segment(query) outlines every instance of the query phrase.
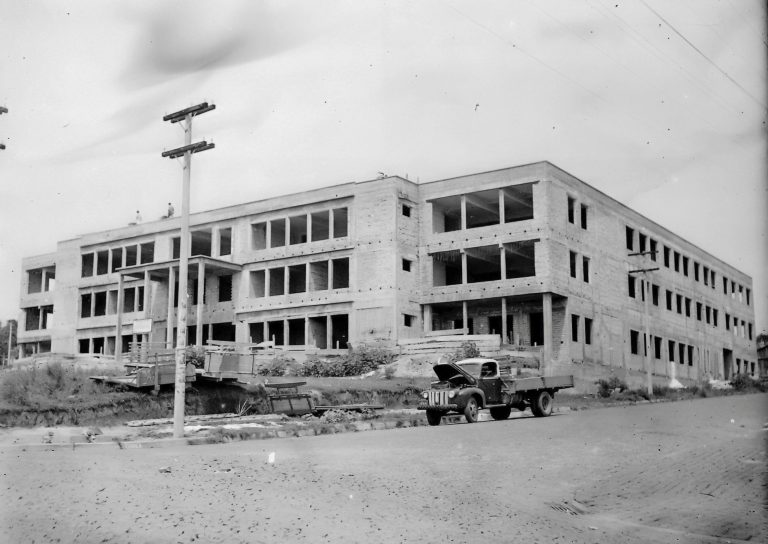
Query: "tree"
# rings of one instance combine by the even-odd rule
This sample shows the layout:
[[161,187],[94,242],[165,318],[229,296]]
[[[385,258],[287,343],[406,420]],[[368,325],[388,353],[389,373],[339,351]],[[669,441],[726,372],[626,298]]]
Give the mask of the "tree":
[[17,340],[18,324],[16,320],[9,320],[0,326],[0,359],[5,359],[8,355],[8,347],[9,333],[11,328],[13,329],[12,333],[11,342],[12,349],[11,352],[13,357],[16,358],[18,353],[17,344]]
[[768,344],[768,333],[764,332],[759,333],[756,338],[756,343],[758,347],[761,347]]

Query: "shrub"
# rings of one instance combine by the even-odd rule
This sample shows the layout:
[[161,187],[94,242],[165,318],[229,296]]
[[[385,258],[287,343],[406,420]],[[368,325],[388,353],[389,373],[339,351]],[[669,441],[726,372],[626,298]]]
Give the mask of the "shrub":
[[313,377],[341,377],[358,376],[376,369],[380,366],[392,362],[394,356],[388,351],[382,348],[362,346],[350,351],[348,355],[322,360],[316,357],[308,358],[304,366],[297,370],[298,376]]
[[598,391],[597,393],[599,397],[606,398],[611,397],[616,389],[619,389],[618,393],[622,393],[628,389],[627,383],[614,376],[607,380],[601,379],[595,382],[598,386]]
[[745,374],[737,374],[729,381],[734,390],[743,392],[746,391],[765,391],[766,387],[758,381]]
[[185,350],[186,363],[191,364],[196,368],[204,368],[205,364],[205,351],[204,347],[192,346],[188,346]]
[[454,353],[448,356],[448,362],[454,362],[466,359],[480,357],[481,355],[479,350],[474,342],[470,341],[464,341],[460,346]]

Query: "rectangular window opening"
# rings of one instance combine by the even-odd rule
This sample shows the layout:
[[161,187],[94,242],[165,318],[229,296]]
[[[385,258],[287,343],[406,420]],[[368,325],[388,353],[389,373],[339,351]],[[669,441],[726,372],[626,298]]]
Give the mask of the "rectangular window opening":
[[587,221],[588,208],[586,205],[582,204],[580,205],[581,217],[581,228],[586,230],[588,226]]
[[251,248],[254,250],[262,250],[267,248],[267,222],[251,223]]
[[579,321],[580,317],[575,314],[571,314],[571,340],[578,343],[578,337]]
[[333,284],[332,288],[335,289],[349,288],[349,258],[332,259],[333,273]]
[[322,211],[311,213],[311,240],[312,242],[328,240],[330,236],[330,227],[329,210],[322,210]]
[[94,253],[88,253],[81,256],[81,277],[90,277],[94,275]]
[[337,208],[333,210],[333,234],[334,238],[348,237],[348,208]]
[[590,318],[585,318],[584,323],[584,332],[585,344],[591,345],[592,341],[592,326],[593,320]]
[[233,276],[231,275],[222,275],[218,276],[218,302],[224,302],[231,301],[232,299]]
[[224,256],[231,255],[232,251],[232,228],[223,228],[219,230],[219,255]]

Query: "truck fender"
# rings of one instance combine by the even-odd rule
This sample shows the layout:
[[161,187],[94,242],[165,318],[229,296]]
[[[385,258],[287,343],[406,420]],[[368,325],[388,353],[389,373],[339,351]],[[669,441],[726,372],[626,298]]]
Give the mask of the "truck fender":
[[471,397],[476,397],[478,404],[478,408],[481,409],[485,408],[485,396],[482,390],[478,388],[466,388],[461,391],[461,401],[460,408],[463,409],[466,405],[467,400]]

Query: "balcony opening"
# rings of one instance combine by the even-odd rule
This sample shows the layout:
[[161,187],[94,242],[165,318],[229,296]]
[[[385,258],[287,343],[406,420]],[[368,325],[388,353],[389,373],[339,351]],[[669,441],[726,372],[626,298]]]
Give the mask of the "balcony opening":
[[294,346],[300,346],[305,345],[305,320],[301,318],[299,319],[288,319],[288,325],[289,333],[288,344]]
[[266,249],[267,245],[267,222],[260,222],[258,223],[251,224],[251,248],[254,250],[259,250]]
[[514,242],[504,245],[505,251],[506,275],[506,279],[512,279],[528,277],[532,277],[536,275],[535,260],[535,241],[523,241],[521,242]]
[[154,242],[148,242],[140,244],[141,264],[148,264],[154,262]]
[[103,250],[96,253],[97,261],[97,265],[96,274],[101,275],[108,274],[109,270],[108,264],[109,252],[108,250]]
[[328,209],[323,211],[317,212],[311,214],[311,242],[326,240],[329,239],[330,233],[329,213]]
[[484,247],[466,248],[467,266],[467,283],[474,283],[501,280],[501,256],[498,246],[484,246]]
[[115,272],[118,269],[122,267],[122,255],[123,251],[122,248],[114,248],[111,250],[112,260],[112,265],[111,272]]
[[81,277],[90,277],[94,275],[94,253],[86,253],[81,256]]
[[310,269],[309,286],[310,291],[328,290],[328,261],[321,261],[319,262],[313,262],[309,264]]
[[218,302],[225,302],[232,301],[233,281],[233,276],[231,274],[218,276]]
[[457,231],[461,229],[461,196],[451,196],[435,199],[432,203],[432,212],[433,233],[439,233]]
[[286,246],[286,219],[276,219],[270,221],[270,247],[272,248]]
[[256,270],[250,272],[250,290],[249,295],[253,298],[260,298],[265,296],[265,290],[266,282],[265,284],[266,274],[265,270]]
[[459,249],[445,252],[439,252],[432,255],[433,275],[433,286],[457,285],[462,283],[462,258]]
[[306,272],[306,267],[305,263],[300,265],[288,266],[288,284],[289,294],[294,294],[306,292],[307,277]]
[[212,246],[212,233],[210,230],[192,231],[190,238],[190,256],[211,256],[212,254],[211,250]]
[[251,343],[261,343],[265,341],[264,334],[264,322],[257,322],[255,323],[249,323],[249,337]]
[[333,289],[349,288],[349,258],[332,259],[333,273]]
[[285,271],[284,267],[279,267],[277,268],[272,268],[268,270],[269,276],[269,296],[279,296],[285,294]]
[[94,316],[102,316],[106,315],[107,303],[107,291],[102,291],[94,293]]
[[305,243],[308,241],[307,223],[307,215],[300,215],[298,216],[289,217],[289,229],[290,237],[289,244],[293,245]]
[[319,349],[327,349],[327,318],[324,316],[320,316],[316,317],[312,317],[308,318],[309,336],[309,344],[314,346]]
[[533,182],[524,184],[509,186],[502,189],[504,208],[504,213],[505,223],[509,223],[513,222],[534,219],[533,194]]
[[40,308],[36,307],[24,309],[25,317],[25,331],[34,331],[40,329]]
[[219,255],[224,256],[231,255],[232,251],[232,228],[223,228],[219,230]]
[[348,326],[349,318],[347,314],[331,315],[332,340],[332,344],[331,348],[342,349],[348,349]]
[[333,210],[333,234],[334,238],[340,238],[348,236],[348,212],[347,208],[337,208]]
[[27,274],[28,276],[28,294],[38,293],[42,291],[43,287],[42,283],[43,281],[43,273],[42,269],[38,269],[34,270],[29,270]]
[[92,339],[93,349],[93,354],[99,354],[103,355],[105,352],[105,342],[103,337],[96,337]]
[[276,346],[280,346],[285,345],[284,340],[284,323],[281,319],[276,321],[271,321],[267,322],[268,330],[269,341],[273,341]]
[[499,195],[498,190],[491,190],[468,194],[465,197],[466,203],[466,225],[468,229],[500,224],[499,201]]
[[138,252],[137,254],[138,249],[136,245],[130,245],[125,248],[126,255],[125,264],[126,267],[135,266],[137,265]]

